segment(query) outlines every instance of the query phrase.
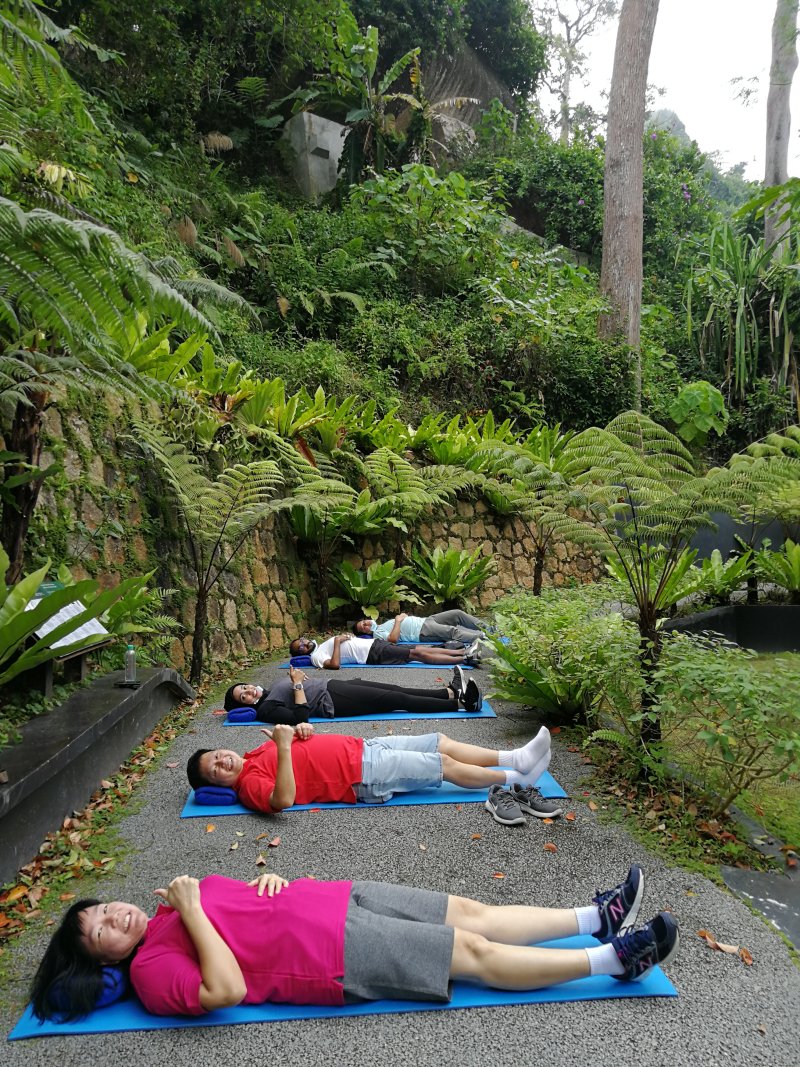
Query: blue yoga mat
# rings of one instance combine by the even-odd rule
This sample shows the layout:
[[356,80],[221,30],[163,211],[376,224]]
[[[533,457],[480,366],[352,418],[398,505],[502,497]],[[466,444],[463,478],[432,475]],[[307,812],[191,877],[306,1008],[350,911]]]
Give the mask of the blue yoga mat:
[[[38,1022],[28,1008],[9,1036],[9,1040],[37,1037],[220,1026],[247,1023],[352,1017],[484,1007],[631,998],[676,997],[678,992],[661,969],[657,967],[641,982],[621,982],[606,976],[590,977],[535,991],[508,991],[485,988],[461,981],[453,981],[451,1001],[446,1002],[383,1000],[344,1006],[297,1006],[280,1004],[244,1005],[215,1011],[200,1017],[154,1016],[147,1013],[136,999],[130,998],[93,1012],[85,1018],[72,1023]],[[567,948],[584,948],[598,944],[594,938],[584,935],[545,943],[548,947]]]
[[[457,711],[428,713],[399,711],[356,716],[316,717],[311,717],[308,721],[314,724],[328,724],[346,722],[410,720],[497,718],[496,715],[488,701],[484,700],[480,712],[469,712],[462,708]],[[267,723],[259,721],[244,723],[233,723],[226,720],[222,725],[228,727],[241,726],[250,727],[255,726],[266,727]]]
[[[284,810],[288,812],[321,809],[360,809],[393,806],[405,806],[450,803],[465,803],[486,802],[488,789],[466,789],[444,781],[439,788],[424,789],[397,794],[383,804],[354,804],[335,802],[295,805]],[[259,814],[240,804],[222,805],[203,805],[194,803],[194,791],[190,791],[189,796],[181,813],[181,818]],[[567,794],[549,772],[544,772],[536,784],[543,796],[547,798],[565,798]]]
[[[429,669],[444,672],[452,668],[452,664],[430,664],[412,660],[407,663],[387,664],[368,664],[349,662],[342,663],[339,669],[399,669],[411,667],[418,669]],[[279,668],[284,669],[291,667],[289,662],[279,664]],[[473,670],[471,666],[464,664],[460,664],[463,670]]]

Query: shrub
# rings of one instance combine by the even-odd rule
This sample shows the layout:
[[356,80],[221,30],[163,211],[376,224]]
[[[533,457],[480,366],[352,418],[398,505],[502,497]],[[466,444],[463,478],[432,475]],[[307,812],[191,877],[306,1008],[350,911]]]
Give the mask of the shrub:
[[582,721],[595,721],[601,709],[610,706],[624,714],[637,708],[641,683],[637,659],[638,633],[635,625],[625,620],[617,612],[607,612],[606,603],[613,595],[605,583],[573,589],[545,589],[539,597],[523,594],[511,596],[499,602],[494,609],[497,629],[509,640],[508,645],[492,637],[497,656],[492,665],[493,690],[503,698],[521,702],[557,715]]
[[356,569],[349,562],[345,561],[331,572],[331,579],[344,595],[339,597],[329,597],[328,605],[331,610],[341,607],[358,607],[365,616],[377,617],[381,607],[391,601],[401,600],[419,604],[419,599],[402,581],[410,571],[411,567],[397,567],[393,561],[370,564],[365,571]]
[[761,577],[786,589],[789,593],[792,604],[800,604],[800,545],[787,537],[781,551],[777,552],[766,550],[756,553],[756,565],[757,571]]

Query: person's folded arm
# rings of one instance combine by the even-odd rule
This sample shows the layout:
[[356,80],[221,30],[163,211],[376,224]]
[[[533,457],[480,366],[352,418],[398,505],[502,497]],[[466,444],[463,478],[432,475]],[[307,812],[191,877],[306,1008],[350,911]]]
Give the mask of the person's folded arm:
[[308,704],[299,704],[291,706],[277,700],[266,700],[259,705],[258,716],[259,721],[275,724],[285,724],[294,726],[308,721]]
[[288,725],[277,725],[272,732],[272,739],[277,747],[277,765],[275,785],[269,800],[270,807],[275,812],[282,810],[294,804],[296,796],[296,784],[293,770],[291,748],[294,738],[294,731]]
[[202,979],[199,994],[200,1005],[206,1011],[240,1004],[247,993],[247,987],[239,964],[231,950],[203,910],[198,880],[184,875],[174,879],[166,889],[158,889],[155,893],[178,912],[197,953]]

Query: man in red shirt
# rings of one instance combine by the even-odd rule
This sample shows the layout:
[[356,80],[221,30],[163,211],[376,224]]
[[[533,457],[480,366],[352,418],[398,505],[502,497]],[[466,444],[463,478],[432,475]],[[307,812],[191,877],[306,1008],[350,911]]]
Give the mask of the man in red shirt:
[[[492,750],[456,741],[439,732],[409,737],[391,736],[367,739],[335,734],[315,735],[312,724],[302,723],[294,727],[282,723],[264,732],[270,740],[242,756],[231,750],[197,750],[187,763],[187,775],[193,788],[210,785],[234,788],[241,803],[254,810],[273,814],[293,805],[321,802],[383,803],[395,793],[439,787],[443,780],[469,789],[532,783],[546,770],[550,760],[550,733],[544,726],[527,745],[511,750]],[[540,798],[547,810],[532,813],[554,817],[562,812],[558,806]]]

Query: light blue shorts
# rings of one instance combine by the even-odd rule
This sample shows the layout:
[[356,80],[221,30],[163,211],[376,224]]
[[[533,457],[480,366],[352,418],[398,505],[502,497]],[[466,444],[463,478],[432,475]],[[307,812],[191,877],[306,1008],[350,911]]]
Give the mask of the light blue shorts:
[[396,793],[409,792],[424,788],[440,788],[442,781],[442,761],[438,751],[439,737],[437,733],[405,737],[389,736],[364,740],[361,783],[354,786],[357,802],[378,804],[383,803]]

